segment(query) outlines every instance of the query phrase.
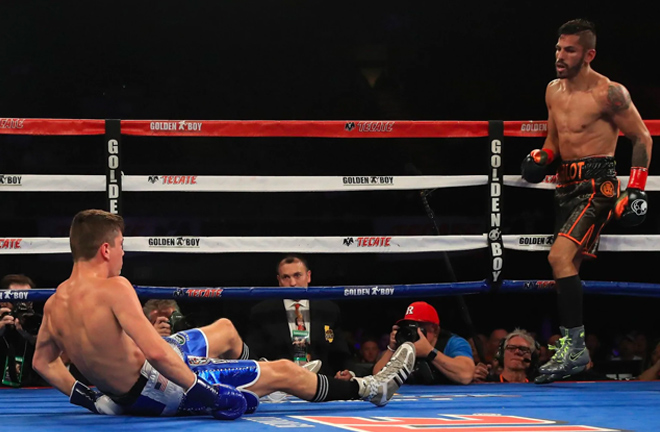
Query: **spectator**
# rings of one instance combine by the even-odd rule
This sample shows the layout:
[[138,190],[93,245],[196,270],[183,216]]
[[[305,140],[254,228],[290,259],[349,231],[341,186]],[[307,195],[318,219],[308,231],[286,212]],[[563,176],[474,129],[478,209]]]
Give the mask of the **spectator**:
[[492,366],[482,363],[478,363],[475,369],[474,376],[474,382],[526,383],[534,376],[538,363],[539,347],[535,340],[527,331],[520,329],[516,329],[507,335],[501,342],[495,357],[497,361],[502,367],[502,372],[498,374],[490,374]]
[[425,302],[415,302],[408,306],[404,318],[398,321],[391,329],[389,346],[373,369],[374,374],[380,371],[390,359],[393,353],[399,345],[407,340],[414,342],[417,357],[413,371],[411,375],[406,382],[410,384],[437,384],[448,383],[469,384],[473,378],[475,366],[470,346],[466,339],[440,328],[439,317],[434,307]]
[[556,344],[561,337],[562,336],[558,334],[554,334],[548,338],[546,345],[540,347],[539,352],[539,363],[544,364],[549,361],[553,354],[553,352],[556,348]]
[[[300,353],[306,351],[305,359],[297,361],[303,365],[306,361],[321,360],[322,364],[320,373],[349,381],[353,377],[348,372],[350,354],[341,325],[341,318],[339,308],[335,303],[325,300],[287,299],[273,299],[260,302],[250,310],[249,331],[246,339],[254,358],[278,359],[282,358],[291,359],[301,358]],[[276,271],[279,288],[307,288],[311,280],[311,272],[305,259],[298,255],[288,255],[278,262]]]
[[498,351],[501,342],[508,335],[508,331],[502,328],[498,328],[493,330],[490,335],[487,341],[484,355],[486,360],[481,362],[487,365],[491,365],[491,373],[497,374],[501,373],[502,368],[496,359],[496,355]]
[[645,334],[638,331],[634,337],[634,352],[635,356],[640,358],[645,363],[648,359],[648,342],[647,338]]
[[349,364],[348,368],[351,374],[360,377],[371,375],[373,368],[381,354],[378,344],[378,340],[374,337],[367,337],[360,345],[358,357]]
[[653,351],[651,352],[649,361],[647,364],[647,369],[642,372],[638,377],[638,380],[645,381],[660,380],[660,340],[656,340],[654,345],[652,345]]
[[630,332],[620,339],[618,343],[618,350],[615,350],[611,358],[612,361],[635,361],[642,362],[642,357],[636,354],[635,337],[636,339],[637,333],[635,332]]
[[590,357],[592,364],[597,366],[607,360],[606,359],[605,352],[601,349],[601,345],[600,338],[596,334],[592,333],[587,333],[585,339],[585,345],[589,351]]
[[361,345],[359,353],[360,353],[360,359],[359,359],[361,363],[373,363],[375,364],[380,354],[377,341],[374,339],[366,339]]
[[[7,386],[16,387],[31,385],[44,385],[44,381],[33,371],[31,366],[37,334],[41,321],[42,315],[34,310],[32,302],[18,302],[14,303],[0,302],[0,309],[0,364],[2,371],[2,384]],[[0,290],[18,290],[33,289],[35,285],[31,278],[21,274],[10,274],[3,277],[0,281]]]
[[[479,358],[478,352],[473,337],[469,337],[468,341],[472,350],[472,353],[475,363],[481,362],[484,360]],[[479,333],[475,336],[480,340],[482,348],[487,346],[487,339],[485,335]]]

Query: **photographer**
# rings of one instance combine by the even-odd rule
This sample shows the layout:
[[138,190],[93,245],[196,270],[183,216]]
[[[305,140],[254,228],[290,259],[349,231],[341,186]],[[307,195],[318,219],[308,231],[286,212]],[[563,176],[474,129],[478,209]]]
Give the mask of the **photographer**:
[[151,299],[146,302],[143,307],[144,313],[157,331],[160,336],[169,336],[180,331],[189,329],[194,326],[189,325],[181,313],[178,305],[175,300],[161,299]]
[[[0,368],[2,368],[2,385],[16,387],[27,385],[40,385],[45,383],[37,374],[32,371],[31,364],[37,333],[43,316],[35,311],[31,302],[18,302],[14,303],[0,302]],[[22,290],[34,288],[35,284],[30,278],[24,275],[11,274],[3,277],[0,281],[0,290]]]
[[448,384],[453,383],[468,384],[472,381],[475,367],[471,347],[465,339],[440,328],[437,311],[432,306],[425,302],[415,302],[408,306],[404,319],[399,320],[393,327],[387,349],[374,367],[373,374],[379,372],[387,363],[398,346],[407,341],[414,342],[417,358],[413,372],[405,383],[412,384]]

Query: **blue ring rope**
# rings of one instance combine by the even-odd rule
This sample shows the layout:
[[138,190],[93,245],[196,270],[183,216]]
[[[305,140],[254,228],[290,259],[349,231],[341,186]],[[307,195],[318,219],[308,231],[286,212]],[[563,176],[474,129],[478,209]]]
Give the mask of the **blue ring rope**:
[[[493,288],[487,280],[467,282],[422,284],[396,284],[329,286],[318,286],[306,288],[259,287],[171,287],[135,286],[138,296],[143,299],[182,299],[193,300],[228,299],[302,298],[319,299],[388,298],[432,297],[441,296],[479,294],[492,292]],[[584,292],[588,294],[598,294],[649,297],[660,297],[660,284],[627,282],[583,281]],[[504,280],[496,292],[503,293],[539,293],[554,291],[554,282],[545,280]],[[0,291],[0,301],[14,302],[19,301],[45,301],[54,293],[55,289],[33,289]]]

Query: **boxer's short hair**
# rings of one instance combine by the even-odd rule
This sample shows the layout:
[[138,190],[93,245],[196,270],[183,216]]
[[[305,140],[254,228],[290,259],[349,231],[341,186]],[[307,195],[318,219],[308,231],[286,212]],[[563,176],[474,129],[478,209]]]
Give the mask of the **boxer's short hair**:
[[567,35],[577,35],[579,38],[579,42],[585,50],[594,49],[596,48],[596,35],[595,26],[592,22],[582,19],[574,19],[563,24],[558,31],[558,36]]
[[114,240],[119,234],[124,232],[124,222],[121,216],[101,210],[90,209],[79,212],[73,219],[70,230],[70,245],[74,261],[83,260],[89,260],[93,258],[102,244],[107,243],[113,244]]

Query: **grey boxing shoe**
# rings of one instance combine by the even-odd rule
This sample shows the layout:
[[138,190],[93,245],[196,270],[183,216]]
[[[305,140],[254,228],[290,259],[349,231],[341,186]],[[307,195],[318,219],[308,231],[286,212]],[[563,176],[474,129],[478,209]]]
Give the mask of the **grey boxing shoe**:
[[550,375],[553,377],[546,377],[541,380],[548,381],[553,381],[559,378],[565,378],[583,371],[590,362],[589,352],[585,345],[585,337],[584,326],[568,329],[560,326],[562,336],[557,343],[556,347],[550,347],[557,351],[548,362],[539,368],[539,372],[543,375]]
[[378,406],[385,406],[394,394],[407,379],[411,373],[416,358],[414,345],[410,342],[406,342],[397,349],[390,360],[384,368],[378,374],[360,378],[353,378],[358,382],[359,388],[359,395],[363,400],[368,401]]

